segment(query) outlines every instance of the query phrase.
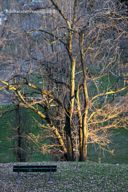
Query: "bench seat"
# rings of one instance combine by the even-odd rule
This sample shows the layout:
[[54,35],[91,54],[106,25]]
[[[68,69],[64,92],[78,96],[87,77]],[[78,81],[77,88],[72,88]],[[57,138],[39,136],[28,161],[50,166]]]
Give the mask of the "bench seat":
[[19,172],[17,173],[22,172],[56,172],[57,170],[57,166],[55,165],[14,165],[13,168],[13,172]]

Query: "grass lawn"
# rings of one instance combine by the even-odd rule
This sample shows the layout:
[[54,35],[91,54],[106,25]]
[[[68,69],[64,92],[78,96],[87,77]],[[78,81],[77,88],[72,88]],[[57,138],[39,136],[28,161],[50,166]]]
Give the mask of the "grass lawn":
[[[0,164],[0,187],[2,192],[11,192],[9,191],[16,192],[128,192],[128,165],[124,165],[114,164],[116,165],[108,164],[96,163],[87,161],[83,163],[71,162],[52,162],[49,164],[57,164],[57,172],[53,174],[49,182],[49,173],[21,173],[18,178],[17,174],[12,172],[13,164],[9,163],[10,164]],[[40,163],[35,164],[44,164],[44,162]]]

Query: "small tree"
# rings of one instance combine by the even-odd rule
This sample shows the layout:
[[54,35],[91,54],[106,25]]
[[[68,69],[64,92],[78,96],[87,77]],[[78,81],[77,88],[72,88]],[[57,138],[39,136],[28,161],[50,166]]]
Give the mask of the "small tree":
[[[128,86],[124,86],[122,77],[118,76],[119,67],[121,63],[120,58],[120,52],[119,45],[122,37],[127,35],[127,18],[122,13],[121,7],[112,1],[100,1],[100,5],[95,1],[86,1],[88,2],[74,0],[70,1],[59,1],[50,0],[48,5],[53,9],[52,13],[47,22],[46,25],[35,30],[31,30],[27,32],[28,38],[31,44],[33,41],[31,37],[34,32],[38,32],[43,39],[35,44],[33,42],[33,49],[43,53],[42,61],[37,58],[35,59],[40,65],[43,78],[46,82],[46,86],[43,87],[38,84],[33,84],[28,78],[21,76],[19,79],[17,75],[9,82],[1,81],[4,85],[1,89],[5,88],[9,90],[13,90],[21,104],[25,107],[30,109],[40,116],[43,120],[42,128],[49,130],[50,134],[54,137],[63,154],[67,160],[73,160],[78,159],[83,162],[87,157],[87,147],[88,143],[97,143],[103,148],[110,143],[108,135],[110,130],[114,128],[119,128],[126,127],[127,109],[125,94]],[[120,93],[121,95],[120,99],[114,99],[114,96],[119,96]]]

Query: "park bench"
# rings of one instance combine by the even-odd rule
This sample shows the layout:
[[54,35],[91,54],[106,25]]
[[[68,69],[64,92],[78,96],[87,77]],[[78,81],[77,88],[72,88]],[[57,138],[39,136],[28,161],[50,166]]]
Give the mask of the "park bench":
[[57,170],[57,166],[55,165],[14,165],[13,168],[13,172],[19,172],[17,173],[22,172],[51,172],[49,173],[53,172],[56,172]]
[[20,171],[21,172],[49,172],[49,176],[48,180],[51,180],[51,174],[52,172],[56,172],[57,170],[57,166],[55,165],[14,165],[13,168],[13,172],[17,172],[19,176]]

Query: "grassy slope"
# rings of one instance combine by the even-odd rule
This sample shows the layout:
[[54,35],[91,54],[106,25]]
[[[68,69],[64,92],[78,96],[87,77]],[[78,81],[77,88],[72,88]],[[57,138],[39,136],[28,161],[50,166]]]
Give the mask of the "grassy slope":
[[[114,130],[112,136],[112,143],[110,146],[110,148],[115,150],[113,155],[111,155],[106,152],[104,152],[99,149],[95,146],[89,146],[88,149],[88,159],[92,161],[100,162],[115,163],[123,163],[127,164],[128,162],[128,130]],[[16,159],[14,155],[14,139],[13,135],[15,135],[15,129],[14,129],[16,126],[14,122],[15,120],[15,112],[10,112],[5,115],[5,116],[0,118],[0,162],[7,162],[16,161]],[[33,118],[34,114],[29,111],[22,111],[21,115],[23,120],[23,124],[22,125],[27,131],[28,132],[34,133],[36,135],[41,134],[39,135],[43,134],[42,130],[36,125]],[[42,155],[39,151],[37,146],[32,144],[28,143],[27,142],[27,147],[26,151],[27,155],[27,160],[32,162],[33,161],[39,161],[46,160],[46,161],[51,159],[51,157],[47,155]]]
[[[128,163],[128,128],[126,129],[120,129],[112,130],[110,134],[111,138],[111,144],[109,145],[107,150],[109,151],[110,149],[113,150],[113,155],[106,151],[104,151],[99,148],[95,145],[89,145],[88,148],[88,159],[93,161],[100,162],[119,163]],[[99,92],[103,92],[107,90],[108,88],[114,90],[116,90],[119,86],[123,86],[124,83],[122,78],[119,81],[118,77],[113,77],[113,75],[111,75],[102,77],[101,78],[98,82]],[[125,95],[126,93],[127,95],[127,90],[120,93],[116,94],[116,97]],[[96,91],[94,88],[96,88],[95,85],[93,89],[92,88],[90,89],[94,95]],[[110,100],[114,100],[113,95],[111,95],[108,97]],[[102,102],[101,100],[100,102]]]
[[[12,137],[14,129],[13,130],[14,126],[13,122],[14,120],[14,113],[10,112],[8,113],[6,113],[6,118],[5,118],[1,116],[0,119],[0,162],[4,162],[15,161],[15,158],[13,154],[13,139]],[[5,110],[6,112],[7,108],[5,105],[4,107],[0,107],[0,111]]]
[[104,151],[99,148],[96,146],[95,145],[91,146],[88,147],[88,158],[93,161],[99,162],[114,163],[123,163],[127,164],[128,162],[128,130],[124,129],[116,129],[111,132],[111,143],[108,147],[108,150],[113,150],[113,154],[109,153],[108,151]]
[[[12,111],[5,114],[5,115],[0,117],[0,162],[11,162],[16,161],[15,153],[16,139],[16,133],[17,135],[16,127],[18,126],[16,123],[16,112],[14,111]],[[40,129],[35,121],[35,118],[38,122],[39,121],[41,120],[31,112],[28,110],[22,109],[20,112],[21,124],[21,128],[25,134],[33,133],[35,135],[39,135],[43,134],[42,130]],[[46,160],[50,160],[52,158],[48,155],[44,155],[39,152],[39,150],[40,144],[39,146],[34,144],[29,140],[25,138],[24,141],[26,146],[24,149],[27,156],[27,160],[30,161],[41,161],[42,159],[48,161]],[[5,112],[7,109],[13,109],[14,107],[15,106],[11,106],[8,108],[8,106],[1,106],[0,111],[0,112],[4,110]]]

